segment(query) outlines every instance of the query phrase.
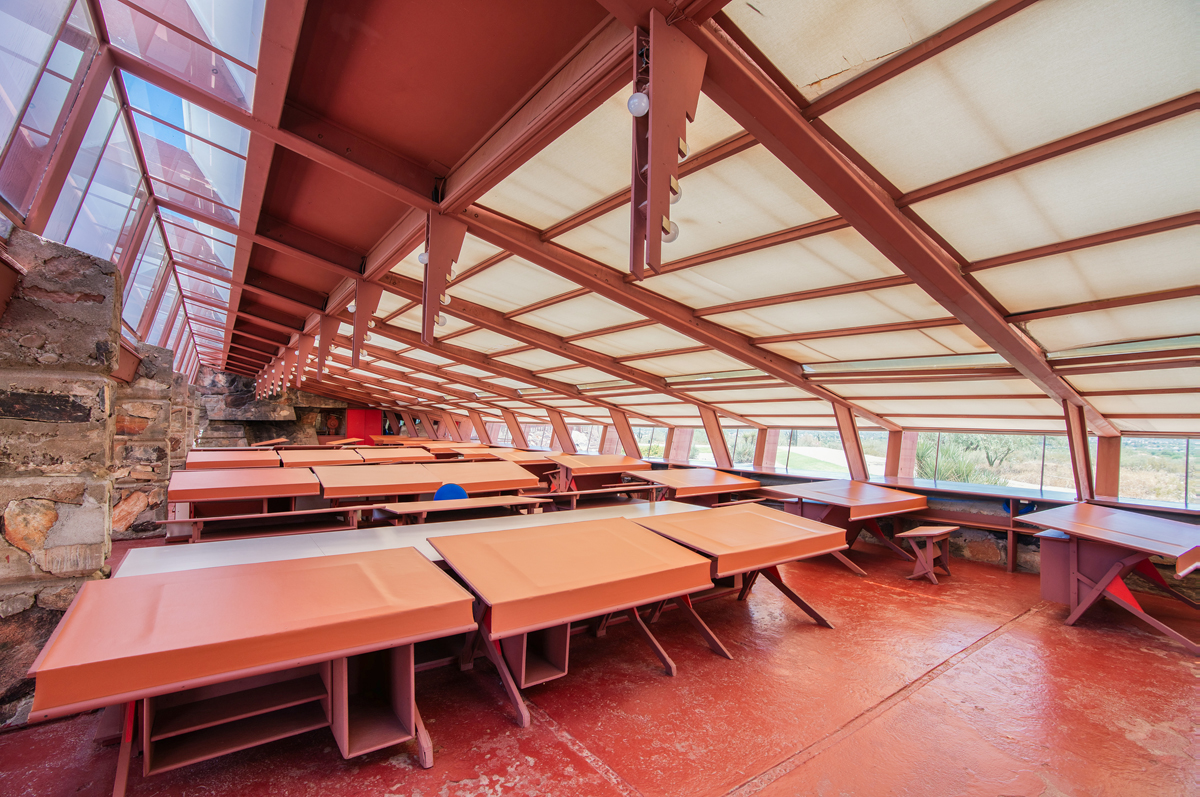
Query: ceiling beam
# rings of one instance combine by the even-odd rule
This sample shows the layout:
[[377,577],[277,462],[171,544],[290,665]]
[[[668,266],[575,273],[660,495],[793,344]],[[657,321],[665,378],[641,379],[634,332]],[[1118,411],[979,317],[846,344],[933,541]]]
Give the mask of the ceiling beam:
[[799,333],[791,333],[753,338],[755,345],[761,345],[862,335],[961,325],[957,318],[949,317],[946,318],[927,319],[856,327],[814,331]]
[[893,276],[836,285],[785,294],[776,295],[706,307],[693,310],[697,316],[706,316],[741,311],[782,304],[901,286],[912,284],[912,280],[904,274]]
[[1018,324],[1041,319],[1116,308],[1148,303],[1200,296],[1200,285],[1193,285],[1182,288],[1152,292],[1128,296],[1081,302],[1051,308],[1008,315],[1007,320],[1011,323]]

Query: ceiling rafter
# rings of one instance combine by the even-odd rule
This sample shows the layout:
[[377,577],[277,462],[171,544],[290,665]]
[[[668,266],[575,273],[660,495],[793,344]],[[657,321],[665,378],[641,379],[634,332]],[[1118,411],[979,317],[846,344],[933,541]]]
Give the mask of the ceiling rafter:
[[951,317],[944,318],[923,319],[901,322],[794,333],[788,333],[770,336],[757,337],[752,339],[756,345],[760,345],[802,341],[911,330],[915,330],[962,325],[958,318]]
[[849,294],[900,286],[911,285],[913,281],[907,276],[902,274],[887,277],[829,286],[790,293],[734,302],[694,309],[696,316],[704,316],[741,311],[789,303]]
[[1010,323],[1018,324],[1040,319],[1103,310],[1176,299],[1200,296],[1200,284],[1187,287],[1105,299],[1080,302],[1051,308],[1012,314],[1006,317]]

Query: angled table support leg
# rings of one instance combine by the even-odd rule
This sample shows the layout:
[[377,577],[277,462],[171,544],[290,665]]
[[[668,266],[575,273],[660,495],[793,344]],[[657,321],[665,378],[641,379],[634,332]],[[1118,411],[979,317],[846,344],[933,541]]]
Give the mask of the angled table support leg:
[[418,751],[418,761],[421,767],[425,769],[432,768],[434,762],[432,742],[417,708],[414,702],[413,709],[413,716],[416,733],[415,734]]
[[124,797],[129,773],[134,737],[136,711],[137,703],[132,701],[126,704],[124,721],[118,757],[116,776],[114,782],[113,797]]
[[830,622],[784,583],[779,572],[778,567],[772,566],[760,572],[781,592],[814,620],[817,624],[830,629],[835,628]]
[[1193,655],[1200,655],[1200,646],[1175,630],[1147,614],[1135,602],[1131,603],[1121,597],[1115,595],[1110,591],[1106,591],[1106,597],[1140,619],[1166,635],[1182,644],[1187,651]]
[[1134,567],[1135,571],[1158,585],[1170,593],[1177,599],[1194,609],[1200,609],[1200,602],[1194,600],[1173,588],[1163,577],[1159,571],[1149,559],[1144,559]]
[[625,613],[644,640],[653,650],[664,666],[666,673],[670,676],[675,676],[677,671],[676,665],[659,643],[642,620],[635,607],[625,611]]
[[1081,583],[1092,588],[1084,595],[1077,599],[1076,605],[1072,606],[1072,610],[1065,622],[1066,625],[1073,625],[1087,609],[1103,596],[1107,588],[1113,580],[1133,567],[1144,555],[1139,553],[1114,563],[1104,575],[1096,581],[1092,582],[1079,572],[1077,564],[1073,564],[1074,577],[1076,586]]
[[738,596],[737,600],[742,601],[746,600],[751,590],[759,575],[759,571],[749,571],[743,575],[743,584]]
[[861,524],[868,526],[874,535],[884,544],[900,556],[906,561],[912,562],[915,561],[914,557],[898,545],[889,537],[883,533],[877,522],[873,519],[868,519]]
[[696,629],[705,639],[710,648],[719,655],[732,660],[731,654],[697,614],[688,595],[684,595],[672,599]]
[[486,620],[489,609],[480,601],[476,601],[475,614],[478,625],[478,633],[482,640],[482,646],[487,657],[496,668],[506,691],[518,714],[518,725],[524,728],[529,727],[531,721],[528,709],[508,667],[499,649],[499,643],[490,641],[486,626]]
[[853,562],[841,551],[836,551],[831,554],[834,557],[854,573],[861,576],[866,576],[867,574],[865,570],[864,570]]

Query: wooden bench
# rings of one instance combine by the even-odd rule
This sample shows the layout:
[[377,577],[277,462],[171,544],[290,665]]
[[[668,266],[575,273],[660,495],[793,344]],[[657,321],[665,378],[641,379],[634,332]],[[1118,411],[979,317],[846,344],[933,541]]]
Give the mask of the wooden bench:
[[[951,533],[958,530],[959,526],[921,526],[906,532],[895,534],[895,539],[909,539],[916,560],[913,574],[907,577],[910,580],[926,577],[934,584],[938,584],[934,569],[937,565],[942,567],[946,575],[950,575],[949,560],[949,537]],[[922,540],[926,544],[923,550],[920,545]]]
[[401,524],[412,522],[417,524],[424,523],[428,514],[488,508],[508,508],[514,511],[530,511],[535,507],[548,502],[548,499],[532,496],[497,495],[472,497],[461,499],[438,500],[391,503],[374,507],[374,516],[398,520]]
[[560,500],[564,500],[570,505],[566,508],[573,510],[577,508],[577,504],[580,497],[627,493],[631,494],[640,493],[647,493],[651,504],[657,500],[658,485],[626,483],[619,485],[609,485],[598,488],[579,490],[558,491],[529,495],[527,497],[546,499],[552,501],[556,509],[562,509],[559,505]]
[[354,505],[347,506],[269,513],[187,518],[157,521],[158,525],[166,528],[166,544],[263,537],[357,529],[361,512],[381,508],[385,505]]

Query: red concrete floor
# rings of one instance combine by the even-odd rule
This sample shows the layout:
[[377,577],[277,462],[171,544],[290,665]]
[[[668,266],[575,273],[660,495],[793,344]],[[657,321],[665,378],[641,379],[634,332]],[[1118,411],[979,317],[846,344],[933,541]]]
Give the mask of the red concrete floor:
[[[526,690],[534,721],[529,729],[518,729],[493,668],[481,659],[470,673],[448,668],[417,674],[418,701],[435,744],[435,768],[419,770],[411,744],[344,761],[327,730],[316,731],[151,778],[131,777],[129,795],[229,795],[473,797],[488,795],[667,795],[685,797],[728,795],[1089,795],[1197,795],[1200,661],[1115,607],[1096,607],[1075,627],[1062,626],[1066,607],[1040,602],[1037,577],[959,560],[941,586],[904,580],[912,568],[879,549],[864,548],[853,556],[871,575],[860,579],[829,559],[786,566],[784,578],[834,622],[836,629],[818,628],[762,579],[744,604],[729,596],[700,604],[698,610],[732,651],[733,662],[713,655],[678,613],[666,612],[653,629],[678,666],[679,675],[670,679],[627,625],[613,626],[605,638],[574,637],[567,677]],[[0,795],[108,795],[116,765],[116,749],[92,744],[97,713],[0,735]],[[1200,616],[1164,599],[1147,597],[1146,608],[1193,638],[1200,636]]]

